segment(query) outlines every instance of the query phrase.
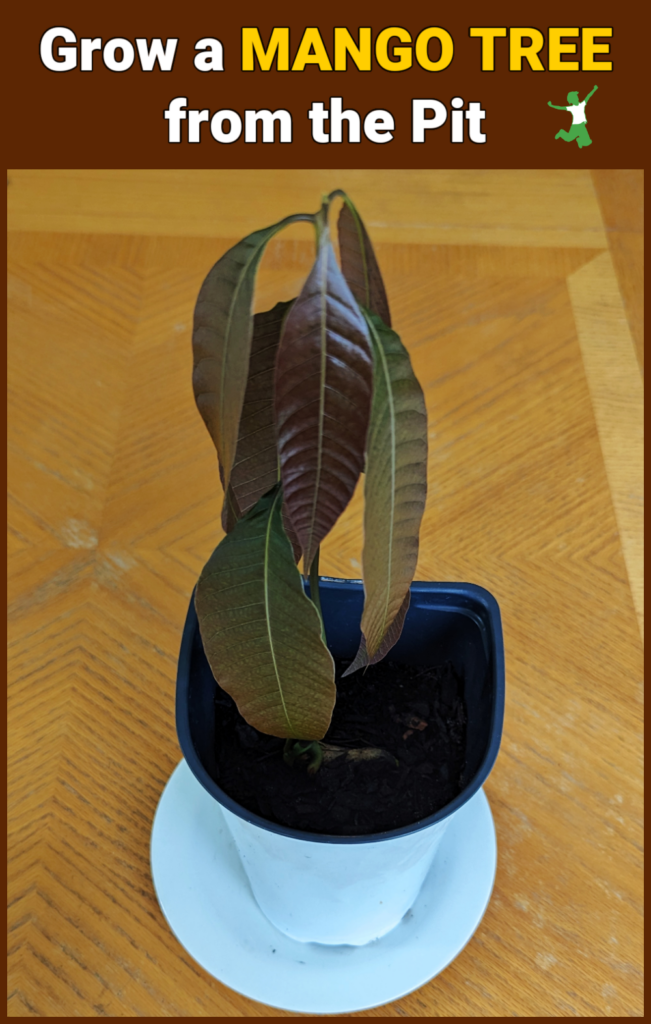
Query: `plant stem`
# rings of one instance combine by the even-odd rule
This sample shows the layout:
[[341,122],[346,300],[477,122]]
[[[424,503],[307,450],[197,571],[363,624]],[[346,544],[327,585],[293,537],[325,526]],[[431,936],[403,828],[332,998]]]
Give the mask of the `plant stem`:
[[317,548],[313,561],[310,568],[309,578],[310,586],[310,593],[311,599],[317,610],[321,624],[322,641],[326,644],[326,638],[322,610],[320,601],[319,584],[319,561],[320,547]]
[[317,238],[317,253],[322,234],[328,229],[328,220],[329,198],[325,196],[321,208],[314,216],[314,221]]
[[318,771],[323,760],[323,750],[320,741],[312,741],[294,740],[290,738],[285,741],[283,756],[284,762],[292,768],[297,758],[307,756],[307,770],[308,774],[313,775]]

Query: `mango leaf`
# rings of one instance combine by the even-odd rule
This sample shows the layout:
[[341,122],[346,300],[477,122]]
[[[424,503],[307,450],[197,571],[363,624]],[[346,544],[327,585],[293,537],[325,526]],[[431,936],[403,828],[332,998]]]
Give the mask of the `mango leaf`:
[[392,326],[387,296],[383,281],[370,239],[360,216],[351,202],[346,196],[338,220],[338,233],[342,271],[352,292],[359,304],[377,315],[388,327]]
[[228,488],[236,450],[239,426],[248,374],[253,323],[251,314],[256,272],[268,240],[282,228],[297,221],[314,220],[311,215],[299,214],[288,217],[274,225],[251,234],[227,251],[209,272],[200,290],[194,313],[193,346],[194,363],[193,386],[196,403],[217,449],[224,488]]
[[[279,469],[275,431],[273,401],[273,378],[275,362],[283,322],[294,300],[287,302],[278,302],[272,310],[256,314],[253,319],[253,330],[248,377],[241,415],[235,459],[228,488],[225,493],[222,511],[222,526],[228,534],[239,518],[255,505],[259,498],[278,483]],[[296,562],[300,559],[301,549],[285,508],[283,508],[283,523],[293,548]]]
[[320,239],[317,259],[301,292],[286,320],[277,355],[275,385],[275,415],[284,498],[303,551],[306,572],[319,545],[350,500],[363,465],[372,391],[372,359],[366,323],[338,266],[329,240],[328,229],[324,228]]
[[329,725],[335,701],[334,662],[322,640],[319,614],[304,592],[301,576],[294,562],[291,545],[283,529],[281,516],[282,490],[279,483],[248,512],[221,541],[204,568],[197,585],[195,603],[206,657],[220,686],[232,696],[245,720],[259,731],[276,736],[309,740],[322,738]]
[[225,533],[229,533],[234,527],[242,514],[240,510],[231,484],[229,483],[228,487],[225,491],[221,515],[222,527]]
[[375,664],[384,658],[400,637],[410,602],[410,591],[408,591],[398,613],[389,627],[382,642],[373,657],[369,658],[364,636],[362,633],[361,643],[354,660],[341,676],[345,677],[370,664]]
[[272,310],[256,314],[253,319],[253,329],[248,376],[242,409],[235,458],[231,473],[230,484],[236,499],[240,517],[256,504],[260,497],[276,485],[278,481],[278,461],[273,411],[273,373],[283,320],[292,303],[279,301]]
[[[399,638],[408,605],[409,591],[417,563],[419,530],[425,506],[427,486],[427,418],[423,392],[413,372],[409,356],[399,337],[376,316],[365,312],[373,348],[374,366],[374,388],[367,451],[364,497],[364,545],[362,559],[365,601],[361,624],[366,652],[364,664],[378,660]],[[360,650],[356,659],[364,657]]]

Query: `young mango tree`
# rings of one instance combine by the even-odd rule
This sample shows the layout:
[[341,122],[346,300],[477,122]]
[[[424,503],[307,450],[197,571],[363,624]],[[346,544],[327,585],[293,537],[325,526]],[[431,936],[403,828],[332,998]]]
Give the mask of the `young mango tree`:
[[[195,401],[216,447],[224,496],[221,522],[226,533],[203,569],[196,589],[195,602],[203,645],[214,676],[235,701],[243,718],[259,731],[286,739],[285,756],[288,763],[303,755],[313,772],[334,751],[321,742],[329,727],[336,698],[334,661],[327,647],[319,599],[318,572],[320,546],[351,499],[360,475],[364,471],[364,537],[362,567],[365,596],[359,650],[346,675],[378,661],[396,644],[404,625],[417,558],[419,530],[426,499],[427,424],[424,398],[406,349],[392,327],[386,293],[371,241],[349,196],[338,190],[327,196],[317,214],[296,214],[248,236],[227,251],[205,278],[196,303],[193,337]],[[267,243],[282,229],[301,220],[314,224],[317,256],[299,296],[264,313],[252,313],[256,274]],[[331,243],[328,214],[333,199],[344,199],[338,221],[340,268]],[[310,579],[310,598],[306,595],[298,562]]]

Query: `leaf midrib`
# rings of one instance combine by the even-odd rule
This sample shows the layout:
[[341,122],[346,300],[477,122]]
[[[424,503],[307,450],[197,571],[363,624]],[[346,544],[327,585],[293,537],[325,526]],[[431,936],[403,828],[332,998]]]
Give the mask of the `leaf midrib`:
[[281,493],[280,489],[272,504],[270,511],[266,528],[264,554],[264,581],[265,615],[271,655],[279,694],[284,714],[290,730],[294,733],[295,731],[288,713],[283,694],[276,658],[270,620],[269,593],[269,559],[271,528],[274,512],[277,504],[281,499]]
[[[321,330],[320,377],[317,460],[308,545],[307,550],[311,553],[312,542],[314,534],[317,502],[319,494],[322,465],[322,452],[325,405],[325,380],[327,364],[327,328],[326,323],[328,254],[327,243],[324,243],[321,277],[319,282],[321,305]],[[305,570],[309,569],[308,565]]]
[[[226,377],[226,359],[230,341],[230,337],[234,313],[235,308],[241,287],[245,279],[251,265],[261,248],[265,245],[268,240],[267,236],[254,247],[250,258],[244,265],[244,269],[239,276],[230,306],[228,316],[224,337],[225,343],[223,348],[220,385],[220,408],[224,408],[224,389]],[[224,480],[227,487],[232,470],[232,465],[228,467],[228,479]],[[233,455],[233,461],[236,454],[234,450]]]
[[389,412],[391,441],[391,487],[390,502],[389,535],[386,596],[382,624],[381,636],[384,636],[385,629],[388,612],[389,598],[391,590],[392,564],[393,535],[394,529],[396,468],[395,464],[396,448],[395,407],[388,366],[384,350],[375,327],[367,316],[367,322],[373,337],[376,349],[380,356],[383,374],[385,378]]

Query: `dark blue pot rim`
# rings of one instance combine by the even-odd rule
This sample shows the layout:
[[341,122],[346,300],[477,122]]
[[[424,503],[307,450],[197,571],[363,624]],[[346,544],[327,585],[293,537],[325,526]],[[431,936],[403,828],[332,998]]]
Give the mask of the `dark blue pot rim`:
[[[409,825],[379,833],[344,836],[307,832],[272,822],[243,807],[222,790],[205,769],[197,754],[191,737],[187,696],[194,636],[199,627],[194,604],[194,590],[191,597],[183,633],[178,664],[176,699],[176,721],[177,733],[182,752],[189,768],[205,790],[220,804],[232,813],[261,829],[301,841],[349,845],[389,840],[418,832],[451,816],[471,799],[487,779],[496,761],[501,741],[505,699],[505,671],[503,637],[499,607],[497,601],[489,591],[475,584],[459,583],[414,581],[410,587],[412,595],[437,592],[460,598],[471,596],[485,607],[490,628],[490,645],[492,649],[494,689],[489,738],[485,754],[475,774],[456,798],[433,814]],[[362,580],[340,579],[322,576],[320,581],[327,582],[335,590],[362,586]]]

